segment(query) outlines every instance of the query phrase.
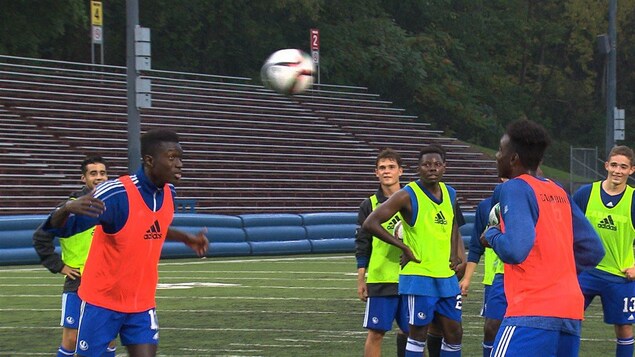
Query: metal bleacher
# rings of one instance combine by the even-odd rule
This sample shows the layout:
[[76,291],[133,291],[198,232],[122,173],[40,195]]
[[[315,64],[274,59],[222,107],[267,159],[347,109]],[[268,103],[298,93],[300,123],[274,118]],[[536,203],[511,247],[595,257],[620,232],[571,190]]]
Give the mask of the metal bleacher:
[[[373,170],[375,157],[379,149],[390,146],[402,153],[407,166],[404,182],[415,178],[416,157],[420,148],[431,143],[442,144],[448,151],[448,169],[444,180],[457,189],[460,203],[464,210],[472,210],[480,200],[490,194],[497,181],[494,161],[457,139],[444,137],[442,132],[434,129],[362,87],[319,85],[301,95],[286,97],[266,89],[249,78],[183,73],[157,70],[145,72],[143,76],[152,79],[152,108],[141,110],[141,131],[158,127],[171,128],[179,133],[185,153],[184,177],[177,187],[178,196],[188,201],[188,210],[204,213],[234,214],[251,213],[355,211],[362,199],[375,191],[377,185]],[[80,187],[79,164],[86,154],[100,154],[108,160],[110,177],[127,173],[127,125],[125,68],[4,56],[0,56],[0,149],[4,157],[0,165],[0,214],[27,214],[46,213],[70,192]]]

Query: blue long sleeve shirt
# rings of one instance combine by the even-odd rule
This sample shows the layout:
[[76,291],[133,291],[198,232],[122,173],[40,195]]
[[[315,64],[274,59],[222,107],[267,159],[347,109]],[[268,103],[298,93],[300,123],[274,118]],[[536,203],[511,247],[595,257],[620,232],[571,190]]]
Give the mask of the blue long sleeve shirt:
[[487,226],[489,219],[489,215],[492,205],[492,197],[488,197],[479,203],[475,212],[475,217],[471,239],[469,245],[468,262],[478,263],[485,251],[485,247],[481,244],[480,237]]
[[[501,206],[501,214],[507,231],[503,234],[497,227],[490,228],[485,234],[485,238],[503,262],[510,264],[519,264],[525,260],[534,246],[536,232],[535,228],[539,214],[538,204],[533,189],[525,181],[518,179],[512,179],[502,185],[498,196]],[[599,237],[580,209],[569,196],[571,207],[574,239],[573,246],[576,268],[578,272],[595,267],[605,254]],[[503,325],[514,325],[562,331],[580,336],[581,322],[577,320],[548,317],[534,317],[528,316],[508,318],[504,320]]]
[[[113,180],[109,180],[97,186],[93,196],[103,201],[106,207],[105,211],[97,218],[81,215],[70,214],[63,227],[59,228],[53,228],[50,224],[50,215],[44,226],[45,230],[51,232],[60,237],[67,237],[99,224],[106,233],[115,233],[121,230],[127,222],[129,210],[128,196],[123,185],[117,178]],[[137,171],[135,175],[131,175],[132,181],[139,191],[146,205],[154,211],[160,209],[163,203],[164,195],[164,187],[158,187],[146,176],[142,167]],[[169,187],[172,192],[172,197],[176,197],[176,193],[172,184],[168,184]]]

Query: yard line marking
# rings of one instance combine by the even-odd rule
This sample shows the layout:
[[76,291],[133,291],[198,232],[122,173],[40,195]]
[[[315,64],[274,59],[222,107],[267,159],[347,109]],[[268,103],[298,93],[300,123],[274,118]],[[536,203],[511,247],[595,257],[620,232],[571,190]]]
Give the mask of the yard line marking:
[[174,262],[166,263],[168,262],[159,263],[159,266],[180,265],[188,265],[211,264],[241,263],[248,262],[291,262],[291,263],[299,261],[313,261],[336,260],[354,260],[354,255],[345,255],[341,256],[328,256],[298,257],[276,258],[239,259],[220,260],[214,257],[208,258],[202,258],[198,261],[184,262]]

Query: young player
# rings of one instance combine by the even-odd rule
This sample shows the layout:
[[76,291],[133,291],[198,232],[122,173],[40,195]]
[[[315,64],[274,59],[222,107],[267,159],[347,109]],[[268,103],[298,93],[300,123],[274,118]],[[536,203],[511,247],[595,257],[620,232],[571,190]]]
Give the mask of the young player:
[[179,143],[178,135],[173,131],[160,129],[148,131],[141,138],[142,168],[134,175],[128,175],[101,184],[93,195],[87,195],[68,202],[53,213],[44,226],[63,238],[97,225],[82,276],[79,295],[83,302],[79,325],[77,356],[100,356],[105,352],[109,342],[119,334],[122,344],[126,346],[130,357],[142,357],[155,356],[159,339],[155,297],[158,278],[158,263],[164,239],[182,241],[200,255],[204,255],[209,245],[203,230],[195,236],[169,228],[174,214],[174,185],[181,177],[183,152]]
[[476,210],[474,226],[471,240],[469,244],[469,251],[465,276],[460,282],[462,296],[467,298],[471,280],[481,256],[484,256],[484,276],[482,281],[484,286],[483,297],[483,306],[481,312],[481,316],[485,317],[485,321],[483,329],[483,340],[482,344],[484,357],[489,357],[492,349],[495,337],[502,321],[507,307],[507,301],[505,297],[503,281],[503,264],[491,248],[484,248],[479,238],[487,227],[488,223],[489,215],[492,205],[492,197],[490,196],[479,203]]
[[[381,349],[383,338],[386,332],[391,330],[395,320],[400,328],[397,334],[397,349],[399,357],[404,356],[407,339],[408,326],[407,309],[398,292],[400,250],[366,232],[361,226],[371,212],[384,202],[393,194],[401,189],[400,178],[403,173],[403,169],[401,156],[395,151],[391,149],[383,149],[376,158],[375,175],[379,181],[379,187],[375,193],[360,204],[358,215],[358,223],[360,227],[357,231],[355,240],[358,277],[357,282],[358,297],[367,303],[362,327],[369,329],[364,349],[364,357],[381,356]],[[402,219],[398,213],[382,224],[384,228],[393,233],[396,224]]]
[[[61,318],[62,334],[62,341],[57,353],[57,357],[74,356],[77,337],[77,329],[79,322],[81,300],[76,293],[81,282],[81,273],[87,257],[94,230],[93,227],[67,238],[60,240],[61,256],[55,252],[54,240],[56,236],[44,231],[41,225],[33,234],[33,245],[43,265],[53,273],[59,273],[65,276],[62,298],[62,314]],[[80,166],[81,172],[81,180],[84,184],[82,190],[73,192],[69,195],[71,200],[91,193],[97,185],[107,180],[107,166],[105,160],[100,156],[89,156],[83,160]],[[114,357],[116,348],[114,341],[107,349],[105,356]]]
[[[434,318],[442,328],[443,336],[441,356],[460,356],[462,335],[461,316],[461,296],[457,278],[454,270],[460,262],[460,235],[455,233],[458,228],[455,218],[456,193],[453,188],[441,182],[445,169],[445,152],[440,146],[432,145],[421,150],[418,163],[419,180],[413,181],[396,193],[369,215],[363,225],[364,229],[380,239],[401,249],[403,254],[401,260],[402,268],[399,279],[399,293],[408,298],[409,320],[409,334],[405,357],[423,356],[428,326]],[[401,213],[404,235],[403,242],[397,239],[381,225],[397,213]]]
[[635,208],[633,196],[635,190],[627,184],[627,178],[635,172],[633,150],[626,146],[616,146],[611,151],[605,164],[607,178],[582,187],[575,193],[573,199],[583,211],[599,235],[607,254],[595,268],[580,274],[579,279],[585,299],[585,310],[596,296],[601,296],[605,323],[614,325],[616,337],[616,357],[633,356],[634,344],[632,323],[635,319],[635,275],[633,248],[635,233]]
[[577,272],[595,266],[601,259],[604,252],[599,238],[583,214],[560,186],[549,180],[535,175],[550,140],[544,128],[535,122],[523,119],[511,123],[502,137],[496,157],[499,177],[511,179],[501,185],[499,196],[493,199],[500,202],[500,226],[489,227],[480,238],[484,246],[490,246],[504,263],[504,283],[508,306],[505,317],[494,342],[492,356],[578,356],[584,300],[577,279]]

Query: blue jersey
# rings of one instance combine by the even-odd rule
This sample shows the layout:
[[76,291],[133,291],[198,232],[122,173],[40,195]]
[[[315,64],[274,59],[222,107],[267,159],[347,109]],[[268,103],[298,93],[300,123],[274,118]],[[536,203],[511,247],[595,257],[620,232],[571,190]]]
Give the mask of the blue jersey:
[[489,215],[492,205],[492,197],[488,197],[479,203],[476,209],[472,235],[469,245],[468,262],[478,263],[485,250],[480,241],[480,236],[488,225]]
[[[97,186],[93,196],[103,201],[106,207],[105,211],[97,218],[81,215],[70,214],[63,227],[57,229],[50,227],[50,216],[43,228],[60,237],[67,237],[99,224],[103,227],[104,232],[109,233],[115,233],[121,230],[127,221],[129,210],[128,197],[122,183],[118,180],[109,180]],[[160,209],[163,203],[164,194],[163,187],[159,188],[146,177],[143,167],[138,170],[136,174],[130,176],[133,182],[139,191],[146,205],[154,211]],[[172,197],[175,197],[176,193],[173,185],[169,183],[169,187],[172,193]]]
[[[509,264],[518,264],[523,262],[533,247],[535,238],[535,227],[537,223],[539,212],[535,194],[530,185],[523,180],[515,179],[502,184],[499,192],[493,198],[501,202],[501,215],[504,222],[514,222],[514,231],[507,230],[504,235],[498,228],[491,228],[486,232],[485,237],[502,261]],[[571,207],[574,241],[574,255],[577,272],[592,268],[602,259],[604,252],[601,242],[597,234],[578,206],[570,200]],[[552,330],[558,330],[577,335],[581,334],[579,321],[552,317],[523,317],[505,318],[503,325],[512,324],[519,326],[536,327]]]
[[[573,196],[573,200],[580,208],[584,212],[586,212],[589,199],[591,194],[592,184],[588,184],[583,186],[582,186],[575,192]],[[612,196],[607,193],[601,188],[601,199],[605,206],[610,207],[615,206],[621,199],[626,191],[614,196]],[[635,204],[631,208],[631,221],[635,223]],[[635,202],[635,190],[633,193],[633,199]]]

